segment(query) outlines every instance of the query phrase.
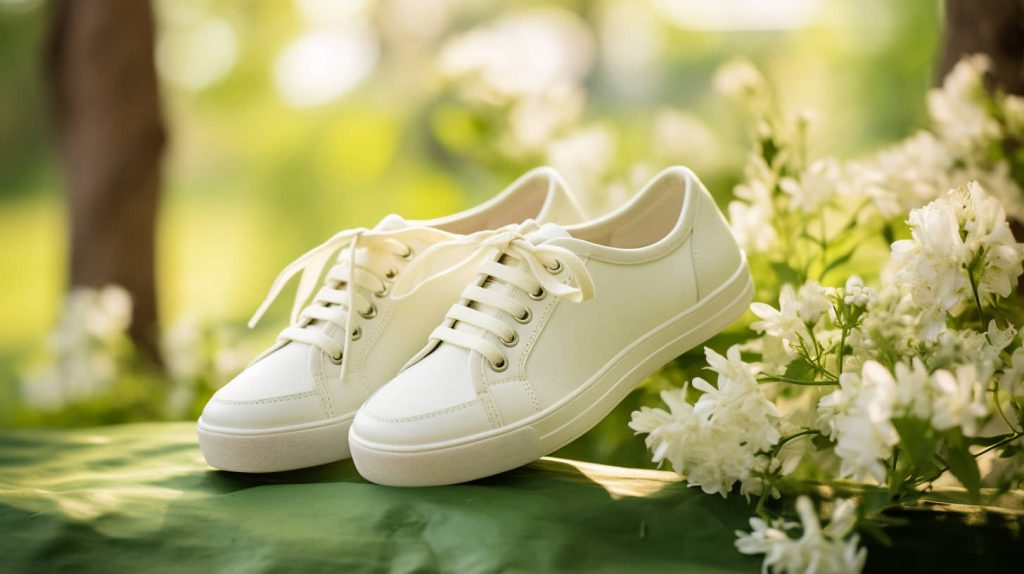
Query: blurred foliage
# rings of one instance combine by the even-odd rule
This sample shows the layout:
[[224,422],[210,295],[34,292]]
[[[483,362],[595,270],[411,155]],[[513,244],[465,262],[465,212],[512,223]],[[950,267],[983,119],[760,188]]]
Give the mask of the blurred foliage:
[[[416,219],[440,215],[478,203],[536,163],[555,163],[595,214],[626,198],[644,177],[673,162],[692,165],[724,204],[742,166],[747,122],[711,92],[710,78],[717,65],[738,54],[750,57],[776,82],[781,100],[820,111],[812,145],[823,153],[853,158],[910,133],[924,120],[924,93],[931,84],[941,17],[938,0],[883,1],[790,0],[761,19],[752,3],[676,0],[528,1],[381,0],[257,3],[229,0],[178,3],[158,1],[158,61],[172,143],[166,162],[163,207],[158,234],[162,317],[171,330],[186,320],[205,342],[191,347],[212,357],[220,344],[257,352],[285,322],[285,305],[275,306],[265,329],[240,339],[237,333],[282,264],[341,228],[371,225],[391,211]],[[43,418],[21,412],[19,374],[41,359],[44,338],[61,315],[66,235],[60,176],[47,124],[47,101],[41,73],[50,5],[34,0],[0,0],[0,245],[0,424],[84,424],[168,416],[159,382],[138,382],[143,406],[104,408],[102,399],[90,407]],[[630,398],[600,426],[561,454],[637,466],[648,464],[641,440],[628,435],[628,413],[662,387],[694,374],[702,354],[698,351],[680,359]],[[525,82],[520,86],[487,86],[480,74],[458,71],[468,54]],[[532,75],[552,70],[560,76],[539,87]],[[209,380],[190,399],[199,405],[216,381]],[[521,53],[545,55],[519,71]],[[548,127],[528,123],[555,113]]]

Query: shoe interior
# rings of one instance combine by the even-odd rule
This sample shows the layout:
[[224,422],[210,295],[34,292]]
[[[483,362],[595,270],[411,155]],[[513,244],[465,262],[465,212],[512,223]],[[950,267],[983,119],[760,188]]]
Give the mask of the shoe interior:
[[656,243],[669,235],[678,222],[690,182],[687,172],[668,170],[657,177],[644,188],[627,204],[594,221],[565,228],[573,237],[591,243],[619,249],[636,249]]
[[429,221],[424,224],[455,234],[468,234],[484,230],[495,229],[511,224],[515,224],[533,218],[537,218],[549,197],[552,185],[557,185],[549,176],[531,173],[518,180],[492,199],[474,208],[449,216]]

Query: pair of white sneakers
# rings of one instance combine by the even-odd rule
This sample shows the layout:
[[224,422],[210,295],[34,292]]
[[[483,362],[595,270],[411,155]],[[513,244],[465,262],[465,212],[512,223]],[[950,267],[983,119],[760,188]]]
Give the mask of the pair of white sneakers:
[[312,466],[351,457],[364,478],[385,485],[418,486],[460,483],[513,469],[557,450],[592,428],[654,370],[720,331],[745,312],[754,291],[747,264],[713,198],[690,170],[675,166],[660,173],[628,203],[604,217],[582,223],[585,216],[557,173],[547,167],[531,171],[488,203],[450,217],[412,222],[391,214],[372,229],[345,230],[298,259],[281,273],[253,320],[257,320],[294,275],[301,275],[291,323],[275,344],[211,398],[198,421],[199,443],[210,466],[238,472],[273,472]]

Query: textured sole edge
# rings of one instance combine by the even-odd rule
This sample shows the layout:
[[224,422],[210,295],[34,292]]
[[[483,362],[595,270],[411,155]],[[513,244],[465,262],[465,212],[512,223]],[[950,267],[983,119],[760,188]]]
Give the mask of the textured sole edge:
[[400,450],[362,440],[353,432],[349,433],[350,452],[357,469],[363,477],[375,483],[393,486],[429,486],[459,483],[486,477],[527,464],[568,444],[598,424],[636,387],[663,365],[714,336],[743,315],[753,298],[754,286],[745,257],[730,279],[692,308],[658,327],[614,358],[582,387],[582,391],[530,418],[512,426],[460,439],[458,443],[426,445]]
[[224,432],[208,428],[200,421],[197,425],[198,442],[204,457],[210,466],[222,470],[246,473],[264,473],[285,471],[321,465],[349,458],[348,433],[354,415],[315,426],[296,429],[282,429],[261,434]]

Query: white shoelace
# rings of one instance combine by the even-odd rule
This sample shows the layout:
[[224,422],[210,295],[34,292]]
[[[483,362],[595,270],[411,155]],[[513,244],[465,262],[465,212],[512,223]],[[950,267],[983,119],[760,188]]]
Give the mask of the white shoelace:
[[[435,278],[465,265],[479,265],[481,280],[467,287],[461,295],[463,301],[454,305],[447,314],[449,321],[434,330],[429,338],[480,353],[487,359],[494,370],[503,371],[508,367],[508,361],[502,350],[485,335],[493,333],[505,347],[515,346],[519,339],[516,325],[528,323],[532,318],[531,311],[510,296],[488,288],[488,283],[510,285],[527,293],[537,301],[548,296],[563,297],[574,302],[584,302],[594,295],[593,280],[584,262],[574,252],[562,247],[544,243],[535,245],[524,236],[524,232],[537,228],[533,221],[519,225],[475,234],[464,239],[432,246],[409,268],[409,276],[414,275],[413,267],[423,264],[442,251],[458,245],[472,245],[476,249],[457,265],[441,271]],[[398,299],[411,295],[418,287],[406,291],[406,284],[395,284],[394,297]],[[480,328],[480,334],[453,328],[456,321]],[[565,270],[576,283],[576,287],[561,282],[558,278]],[[483,312],[487,308],[501,310],[508,317],[500,318]],[[505,258],[526,262],[525,270],[509,264]],[[501,255],[494,260],[495,251]]]
[[[344,355],[349,341],[361,335],[361,327],[353,327],[353,310],[364,319],[369,320],[376,316],[377,308],[371,297],[386,297],[391,283],[413,255],[412,249],[400,239],[410,234],[425,233],[422,229],[407,228],[399,231],[378,232],[365,229],[346,230],[339,233],[286,266],[274,281],[268,294],[250,321],[249,326],[254,327],[293,276],[301,274],[291,315],[291,325],[279,335],[278,342],[291,341],[307,343],[318,347],[328,354],[333,361],[340,362]],[[344,340],[340,342],[325,334],[314,321],[333,323],[342,329]],[[323,285],[310,300],[317,283],[331,256],[341,251],[325,276]]]

